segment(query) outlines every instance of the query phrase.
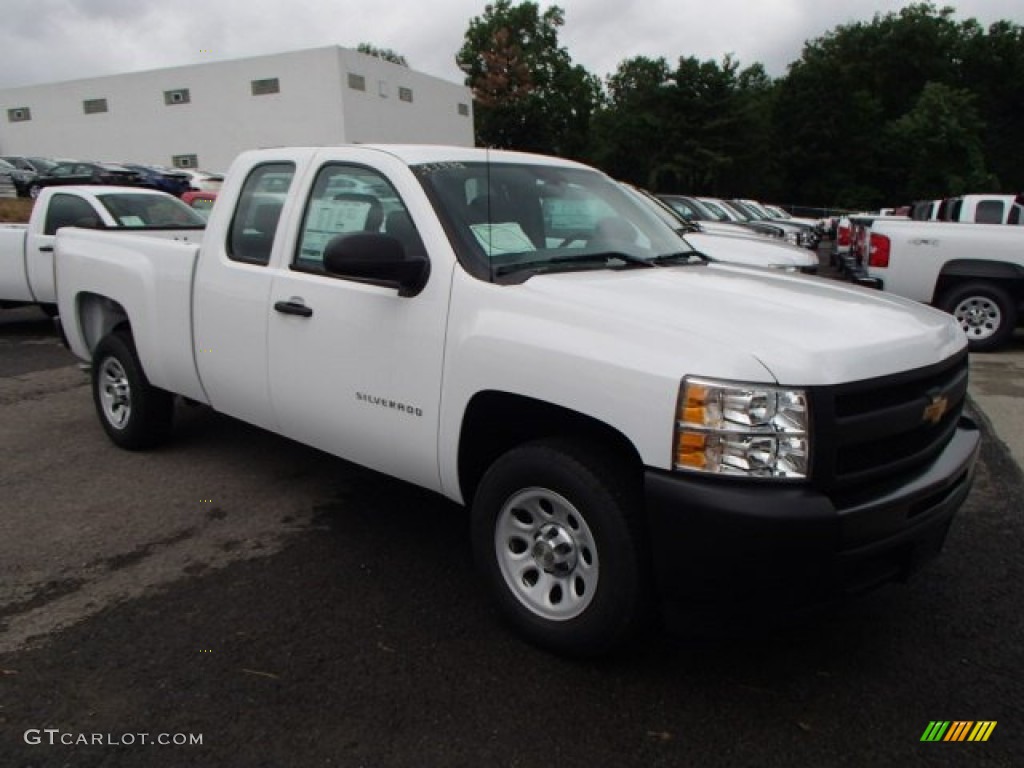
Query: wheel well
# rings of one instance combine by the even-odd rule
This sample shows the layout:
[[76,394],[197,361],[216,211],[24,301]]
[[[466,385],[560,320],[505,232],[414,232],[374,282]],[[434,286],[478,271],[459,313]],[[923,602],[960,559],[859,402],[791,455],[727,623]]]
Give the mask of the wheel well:
[[969,282],[987,282],[1001,287],[1010,293],[1015,301],[1021,301],[1024,296],[1024,268],[1012,263],[981,260],[953,260],[944,265],[937,281],[932,303],[937,303],[953,287]]
[[122,306],[117,302],[97,294],[83,293],[77,297],[77,309],[84,340],[91,354],[99,342],[115,328],[122,326],[129,326],[128,315]]
[[599,445],[616,455],[639,478],[643,466],[640,456],[628,438],[619,431],[603,422],[573,410],[528,397],[497,391],[477,393],[468,404],[461,429],[458,458],[460,485],[464,500],[469,503],[483,474],[496,459],[516,445],[543,438],[566,438],[581,439],[592,445]]

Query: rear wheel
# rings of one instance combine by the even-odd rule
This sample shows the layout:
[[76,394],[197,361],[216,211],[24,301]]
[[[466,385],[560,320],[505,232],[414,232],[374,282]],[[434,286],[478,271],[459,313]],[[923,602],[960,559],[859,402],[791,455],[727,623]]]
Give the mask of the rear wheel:
[[112,441],[120,447],[131,450],[140,450],[153,447],[164,440],[171,428],[173,415],[173,398],[170,393],[152,386],[148,381],[139,362],[132,338],[126,331],[115,331],[100,341],[94,352],[92,368],[92,386],[94,402],[103,428]]
[[978,281],[954,286],[939,299],[938,307],[953,315],[966,335],[971,351],[990,351],[1004,344],[1014,332],[1017,320],[1016,307],[1009,293],[997,284]]
[[650,600],[638,524],[637,495],[621,467],[580,445],[543,440],[517,447],[498,459],[482,479],[473,503],[473,548],[478,563],[504,617],[527,639],[552,651],[576,655],[597,655],[623,645],[645,618]]

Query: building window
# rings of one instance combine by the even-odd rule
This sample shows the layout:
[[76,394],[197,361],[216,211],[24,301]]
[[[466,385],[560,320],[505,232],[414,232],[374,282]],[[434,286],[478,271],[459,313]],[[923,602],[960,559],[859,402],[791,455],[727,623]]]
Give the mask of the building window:
[[186,154],[184,155],[177,155],[172,157],[172,165],[177,168],[193,169],[198,168],[198,160],[196,154]]
[[398,91],[400,100],[406,102],[413,103],[413,93],[412,89],[404,87],[399,87]]
[[168,105],[185,104],[190,103],[190,94],[189,89],[178,89],[164,92],[165,104]]
[[277,78],[255,80],[251,81],[251,87],[252,95],[257,96],[262,95],[275,94],[280,92],[279,79]]
[[98,99],[89,99],[83,101],[83,110],[85,114],[91,114],[104,113],[108,112],[108,106],[106,98],[100,98]]
[[469,116],[469,108],[468,104],[464,103],[458,103],[457,108],[458,114],[462,116]]
[[349,73],[347,77],[348,85],[351,89],[362,91],[366,90],[365,76],[352,73]]
[[29,107],[20,107],[18,108],[8,109],[7,113],[9,122],[22,122],[31,120],[31,115]]

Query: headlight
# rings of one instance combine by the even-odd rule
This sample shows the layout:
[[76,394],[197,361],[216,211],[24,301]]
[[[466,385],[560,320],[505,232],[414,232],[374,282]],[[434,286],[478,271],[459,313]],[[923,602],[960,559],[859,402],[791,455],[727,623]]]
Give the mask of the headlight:
[[768,478],[804,479],[808,476],[810,449],[808,403],[806,391],[764,385],[723,382],[687,377],[681,384],[676,421],[674,445],[674,465],[676,469],[723,475]]
[[800,240],[799,233],[790,231],[785,234],[785,238],[786,242],[791,244],[798,245],[800,244]]

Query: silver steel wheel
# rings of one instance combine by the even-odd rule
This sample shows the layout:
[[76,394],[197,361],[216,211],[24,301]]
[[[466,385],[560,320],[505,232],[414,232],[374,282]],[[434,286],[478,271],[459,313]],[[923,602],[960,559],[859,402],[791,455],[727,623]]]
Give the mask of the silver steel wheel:
[[101,364],[99,374],[100,397],[104,416],[110,425],[117,429],[124,429],[130,419],[132,410],[131,395],[131,387],[124,368],[120,362],[115,357],[106,357]]
[[505,502],[498,515],[495,527],[494,545],[498,564],[507,586],[519,602],[530,611],[541,618],[554,621],[569,621],[584,612],[595,596],[599,575],[598,553],[592,532],[583,516],[567,499],[549,489],[533,487],[519,491]]
[[952,313],[959,323],[969,340],[982,340],[987,339],[998,332],[1003,322],[1002,313],[999,306],[994,300],[983,295],[974,295],[963,298],[954,308]]

